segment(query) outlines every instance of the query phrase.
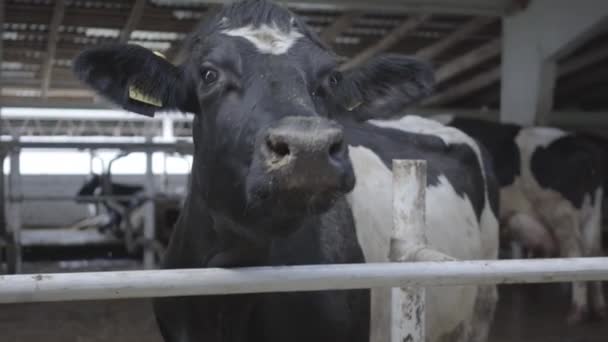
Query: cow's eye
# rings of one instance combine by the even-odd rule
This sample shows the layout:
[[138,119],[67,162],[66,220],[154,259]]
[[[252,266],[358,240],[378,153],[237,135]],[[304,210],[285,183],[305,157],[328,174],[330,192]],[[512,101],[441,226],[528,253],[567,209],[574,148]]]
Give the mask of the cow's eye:
[[210,68],[203,68],[201,72],[203,83],[206,85],[211,85],[217,81],[219,76],[218,71],[214,69]]
[[339,85],[342,79],[342,74],[339,72],[333,72],[329,77],[329,84],[331,88],[335,87]]

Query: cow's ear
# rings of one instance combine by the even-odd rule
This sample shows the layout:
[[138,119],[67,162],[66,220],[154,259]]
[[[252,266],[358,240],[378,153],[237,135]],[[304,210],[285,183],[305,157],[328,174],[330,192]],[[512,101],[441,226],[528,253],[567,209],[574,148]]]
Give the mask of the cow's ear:
[[78,78],[100,94],[129,111],[151,116],[156,112],[178,109],[185,112],[196,112],[196,106],[192,103],[197,98],[193,97],[181,69],[173,65],[160,56],[147,49],[137,45],[117,44],[97,47],[85,50],[76,57],[73,64],[73,69]]
[[389,118],[397,115],[401,115],[404,108],[431,94],[434,84],[434,74],[430,65],[412,58],[401,55],[391,54],[386,54],[375,57],[360,67],[344,71],[342,84],[337,90],[339,99],[343,106],[358,120],[377,119]]

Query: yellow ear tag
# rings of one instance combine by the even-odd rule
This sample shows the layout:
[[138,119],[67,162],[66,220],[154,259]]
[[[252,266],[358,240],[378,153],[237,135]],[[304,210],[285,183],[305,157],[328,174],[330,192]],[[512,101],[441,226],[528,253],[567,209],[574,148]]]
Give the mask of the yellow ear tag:
[[353,104],[346,108],[349,112],[354,110],[363,104],[362,100],[361,102],[360,100],[359,102],[357,102]]
[[166,60],[166,56],[160,52],[158,51],[152,51],[153,53],[161,58]]
[[141,92],[140,90],[133,86],[129,86],[129,98],[144,103],[157,107],[162,107],[162,102],[158,99],[153,98]]
[[[129,98],[144,103],[157,107],[162,107],[162,102],[158,99],[153,98],[145,94],[140,90],[133,86],[129,86]],[[157,51],[152,51],[153,53],[161,58],[166,59],[166,58],[161,52]]]

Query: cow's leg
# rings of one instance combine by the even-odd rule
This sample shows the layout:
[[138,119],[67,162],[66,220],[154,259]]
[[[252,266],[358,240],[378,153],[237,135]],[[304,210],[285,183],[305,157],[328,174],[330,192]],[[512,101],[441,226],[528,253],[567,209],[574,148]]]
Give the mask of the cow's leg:
[[[562,257],[575,258],[584,256],[583,250],[579,217],[577,212],[568,205],[562,203],[555,205],[550,206],[552,209],[546,217],[548,225],[553,231],[559,250],[559,255]],[[588,295],[587,287],[584,282],[572,282],[572,307],[568,319],[568,323],[577,323],[582,321],[588,316],[589,310],[587,293]]]
[[486,342],[488,339],[490,328],[493,322],[495,309],[498,301],[498,293],[496,285],[484,285],[478,287],[478,293],[475,304],[472,325],[472,334],[469,341],[474,342]]
[[[582,229],[583,245],[585,256],[595,257],[603,255],[602,246],[602,217],[601,213],[602,207],[602,193],[599,189],[595,195],[595,198],[591,213],[586,218],[583,224]],[[588,283],[589,289],[589,300],[594,315],[599,318],[604,318],[606,315],[606,302],[605,300],[601,282],[597,281]]]

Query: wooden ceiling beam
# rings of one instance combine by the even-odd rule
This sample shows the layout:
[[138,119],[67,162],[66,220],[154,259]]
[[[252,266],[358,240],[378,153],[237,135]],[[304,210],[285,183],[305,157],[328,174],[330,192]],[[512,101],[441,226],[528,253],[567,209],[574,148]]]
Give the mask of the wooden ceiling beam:
[[435,75],[437,84],[443,82],[467,70],[469,70],[499,55],[501,51],[501,38],[496,38],[489,41],[481,46],[466,53],[443,65],[436,71]]
[[[4,59],[4,47],[3,40],[4,42],[3,35],[4,31],[5,11],[5,2],[3,1],[1,2],[0,3],[0,65]],[[2,78],[2,68],[0,67],[0,81]],[[1,102],[0,105],[1,107]]]
[[338,36],[353,26],[353,25],[364,13],[357,11],[351,11],[343,14],[339,17],[329,26],[322,32],[320,36],[321,40],[328,44],[333,45],[333,44]]
[[603,60],[608,58],[608,45],[603,46],[585,53],[579,56],[573,58],[566,61],[562,64],[558,66],[558,76],[560,77],[571,74]]
[[367,61],[367,60],[380,53],[388,50],[401,41],[407,34],[416,29],[427,20],[431,17],[425,13],[424,15],[418,15],[411,17],[403,22],[403,23],[394,29],[382,39],[380,41],[364,50],[342,65],[341,69],[346,70],[357,66]]
[[432,96],[422,101],[422,106],[439,106],[444,105],[466,96],[473,92],[477,91],[492,84],[493,83],[499,81],[500,77],[500,68],[497,67],[481,73],[462,83],[452,86],[447,89]]
[[125,25],[121,31],[118,39],[119,43],[124,43],[128,42],[132,32],[133,32],[139,23],[143,15],[146,3],[146,0],[135,0],[135,1],[129,15]]
[[59,33],[59,28],[64,17],[65,13],[65,0],[56,0],[49,28],[49,32],[46,51],[46,55],[41,72],[42,77],[41,96],[45,99],[48,95],[52,74],[52,70],[53,62],[57,48],[57,44]]
[[433,59],[450,48],[467,39],[473,34],[497,19],[490,17],[475,17],[458,29],[449,34],[440,40],[416,52],[415,56],[420,59],[431,60]]

